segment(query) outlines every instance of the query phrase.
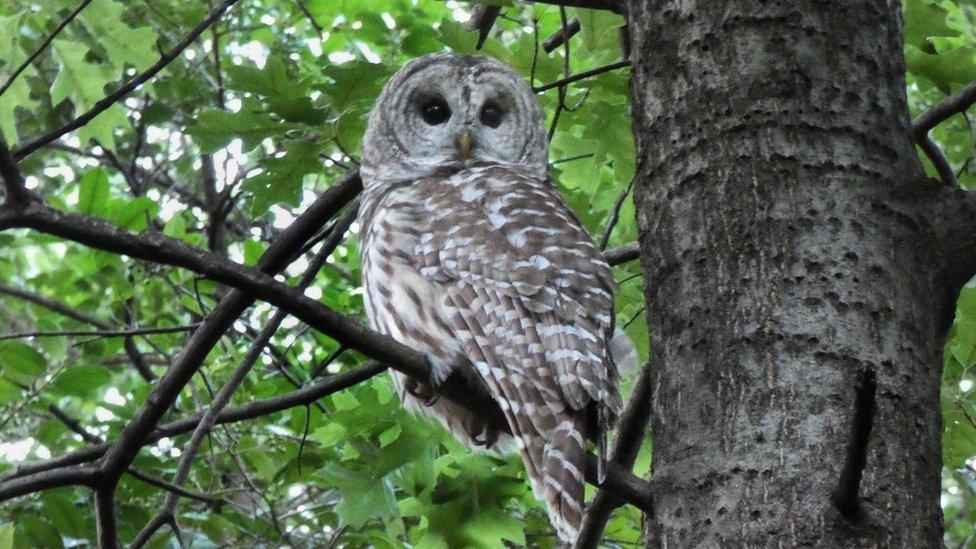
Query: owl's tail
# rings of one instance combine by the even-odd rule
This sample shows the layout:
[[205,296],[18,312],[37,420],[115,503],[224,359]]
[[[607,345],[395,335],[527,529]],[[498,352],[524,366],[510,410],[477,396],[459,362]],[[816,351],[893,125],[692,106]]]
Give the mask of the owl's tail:
[[550,519],[562,541],[571,543],[576,540],[582,519],[582,504],[584,497],[584,471],[586,448],[581,429],[582,425],[570,419],[565,419],[558,425],[545,445],[541,462],[540,481],[542,493],[540,497],[544,498],[548,505]]
[[[519,395],[509,394],[502,402],[502,408],[512,429],[516,444],[523,459],[536,498],[546,503],[550,520],[561,540],[566,543],[575,543],[582,520],[584,492],[584,471],[586,455],[586,444],[583,434],[584,422],[568,410],[558,413],[554,413],[554,405],[545,401],[539,388],[528,382],[517,386]],[[500,383],[502,391],[516,387]]]

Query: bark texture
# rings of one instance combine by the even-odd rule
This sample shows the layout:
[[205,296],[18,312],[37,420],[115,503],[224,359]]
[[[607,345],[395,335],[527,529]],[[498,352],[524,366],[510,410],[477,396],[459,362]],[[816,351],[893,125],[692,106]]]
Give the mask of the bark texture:
[[931,547],[941,545],[939,391],[942,333],[956,287],[946,289],[931,203],[914,196],[926,188],[911,139],[905,92],[899,2],[878,0],[850,0],[831,2],[630,0],[625,7],[632,41],[634,130],[637,138],[638,172],[635,190],[653,354],[654,515],[647,519],[648,545],[669,547],[734,546]]

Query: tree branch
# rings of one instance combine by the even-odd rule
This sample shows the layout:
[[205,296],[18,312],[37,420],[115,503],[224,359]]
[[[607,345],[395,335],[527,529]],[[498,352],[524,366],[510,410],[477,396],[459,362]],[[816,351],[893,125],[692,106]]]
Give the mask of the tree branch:
[[[188,490],[152,476],[130,467],[126,472],[131,476],[146,483],[181,495],[185,497],[206,503],[212,506],[220,504],[220,500]],[[70,430],[82,437],[84,441],[90,444],[101,444],[103,440],[86,429],[75,419],[70,416],[56,405],[52,404],[47,407],[53,416]]]
[[940,102],[918,117],[912,123],[912,131],[917,138],[944,121],[956,114],[963,112],[976,102],[976,82],[973,82]]
[[605,250],[608,244],[614,229],[618,221],[623,204],[633,188],[635,179],[632,179],[625,189],[622,190],[616,199],[614,204],[604,232],[599,242],[599,246],[601,250]]
[[[244,421],[286,410],[295,407],[308,405],[324,397],[357,384],[385,371],[386,367],[376,362],[370,362],[364,365],[339,374],[332,375],[313,385],[285,394],[226,409],[217,416],[215,425]],[[0,478],[0,494],[6,484],[13,480],[67,467],[95,461],[104,455],[113,444],[101,442],[50,460],[23,464],[4,477]],[[144,445],[152,444],[165,437],[174,437],[193,430],[200,422],[203,416],[203,412],[159,426],[145,438]],[[6,499],[0,496],[0,501]]]
[[3,284],[0,284],[0,294],[17,298],[40,306],[57,313],[65,317],[106,330],[112,329],[112,325],[108,322],[73,308],[67,306],[62,302],[53,299],[32,291]]
[[[189,442],[184,446],[183,454],[171,484],[178,487],[184,483],[188,477],[195,458],[205,438],[239,386],[245,379],[288,314],[279,309],[267,323],[252,343],[239,366],[224,383],[196,427]],[[348,210],[346,214],[333,228],[329,240],[317,253],[302,276],[297,286],[298,290],[303,291],[313,282],[315,277],[332,254],[357,216],[358,209],[354,203]],[[173,516],[179,501],[180,493],[170,492],[156,518],[150,520],[138,534],[131,544],[133,548],[142,547],[156,530],[156,524],[168,516]]]
[[38,149],[56,140],[64,135],[85,125],[110,107],[117,101],[123,98],[153,77],[173,61],[228,9],[240,0],[225,0],[216,7],[176,45],[162,56],[157,62],[145,71],[137,75],[117,90],[99,101],[90,109],[62,126],[45,134],[15,151],[14,156],[17,160],[21,160]]
[[105,486],[104,479],[101,479],[102,485],[96,488],[95,493],[95,498],[97,533],[100,549],[116,549],[119,545],[115,507],[115,485]]
[[3,180],[4,186],[6,193],[6,201],[3,207],[14,208],[19,208],[24,206],[30,201],[31,196],[27,189],[23,178],[2,135],[0,135],[0,176]]
[[575,82],[602,74],[614,70],[631,66],[630,60],[624,60],[578,73],[544,85],[533,88],[533,92],[540,93],[556,88],[559,88]]
[[619,12],[619,7],[616,0],[528,0],[535,3],[549,4],[567,7],[574,7]]
[[476,50],[481,50],[501,10],[501,6],[482,4],[478,4],[473,7],[471,17],[465,24],[465,28],[470,31],[478,31],[478,40],[476,44]]
[[574,36],[580,31],[581,27],[579,19],[575,16],[565,28],[561,28],[543,41],[542,46],[543,50],[548,54],[552,53],[555,49]]
[[91,466],[70,466],[61,467],[19,477],[15,477],[0,483],[0,502],[13,498],[47,489],[68,486],[92,486],[99,477],[98,468]]
[[83,337],[102,338],[125,337],[140,335],[167,334],[191,331],[199,327],[199,324],[190,324],[192,325],[169,327],[143,328],[135,328],[120,330],[92,330],[86,331],[82,330],[50,331],[38,331],[9,334],[0,334],[0,341],[6,340],[32,338],[57,337]]
[[615,266],[639,259],[639,247],[637,242],[631,242],[633,243],[626,244],[608,251],[604,254],[608,262],[611,266]]
[[931,129],[954,115],[966,111],[976,100],[976,82],[973,82],[940,102],[917,118],[912,123],[912,132],[915,140],[926,155],[930,159],[937,171],[943,184],[954,187],[958,185],[955,175],[944,155],[928,134]]

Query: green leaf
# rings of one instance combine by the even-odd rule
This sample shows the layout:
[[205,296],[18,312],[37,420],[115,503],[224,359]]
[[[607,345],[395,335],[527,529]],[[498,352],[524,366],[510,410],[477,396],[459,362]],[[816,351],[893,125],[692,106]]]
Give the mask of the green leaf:
[[576,9],[577,15],[580,21],[580,33],[583,44],[591,52],[609,50],[615,53],[619,51],[619,28],[626,23],[621,16],[605,11],[586,9]]
[[104,212],[106,208],[109,192],[109,184],[107,172],[101,168],[96,168],[86,173],[79,184],[79,190],[77,208],[77,212],[85,214],[100,214]]
[[19,388],[9,381],[5,379],[0,378],[0,405],[11,404],[20,401],[23,397],[22,392]]
[[80,397],[84,397],[96,389],[106,385],[111,381],[111,374],[104,366],[84,365],[69,368],[58,375],[53,384],[62,394]]
[[6,376],[22,382],[29,382],[34,378],[43,374],[46,370],[46,361],[43,355],[35,349],[24,343],[17,341],[1,341],[0,346],[0,370]]
[[263,139],[277,135],[282,128],[282,124],[264,113],[246,110],[235,113],[218,109],[212,109],[201,112],[195,123],[191,125],[187,132],[196,139],[198,145],[204,153],[213,153],[225,146],[235,137],[243,140],[243,150],[248,151],[257,146]]
[[929,37],[938,36],[953,36],[957,34],[948,27],[945,22],[947,14],[944,10],[930,2],[923,0],[903,0],[903,7],[905,43],[920,48],[926,45]]
[[14,549],[14,530],[15,532],[14,524],[10,523],[0,525],[0,549]]
[[385,448],[396,440],[400,435],[402,431],[402,427],[397,424],[382,432],[379,436],[379,440],[381,447]]
[[[51,102],[55,105],[67,99],[71,100],[73,106],[72,113],[76,115],[91,108],[106,95],[105,86],[116,79],[111,68],[103,63],[92,63],[86,60],[90,51],[88,47],[80,43],[63,39],[55,39],[51,45],[52,56],[58,64],[59,71],[50,89]],[[80,137],[97,139],[103,147],[114,148],[114,128],[128,126],[127,119],[121,106],[116,104],[100,114],[79,131]]]
[[251,213],[256,216],[265,213],[271,205],[278,203],[298,205],[305,175],[317,173],[322,169],[318,156],[318,149],[315,144],[303,141],[292,141],[285,145],[285,152],[283,156],[266,159],[262,164],[265,171],[246,180],[242,188],[252,193]]
[[89,31],[103,46],[111,64],[120,71],[125,65],[131,65],[139,72],[153,65],[159,56],[155,50],[156,34],[147,26],[132,29],[122,19],[127,7],[112,0],[95,0],[78,16]]
[[942,54],[933,54],[927,53],[913,46],[908,45],[905,49],[908,69],[913,73],[926,77],[945,93],[950,93],[954,84],[966,84],[976,78],[976,63],[974,63],[974,55],[976,51],[972,46],[961,47]]
[[146,197],[137,197],[130,200],[121,200],[113,203],[109,217],[112,220],[120,227],[134,231],[140,231],[145,229],[148,225],[147,220],[155,217],[158,210],[158,206],[156,202]]

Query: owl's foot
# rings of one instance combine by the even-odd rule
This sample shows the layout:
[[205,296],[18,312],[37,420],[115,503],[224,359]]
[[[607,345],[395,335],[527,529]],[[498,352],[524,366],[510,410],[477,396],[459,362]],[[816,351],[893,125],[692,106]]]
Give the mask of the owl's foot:
[[468,433],[470,439],[475,445],[490,449],[497,442],[499,435],[498,429],[493,428],[478,421],[472,421],[469,426]]
[[440,393],[436,392],[430,384],[419,382],[409,377],[404,384],[404,390],[410,395],[426,406],[431,406],[437,402],[440,397]]

